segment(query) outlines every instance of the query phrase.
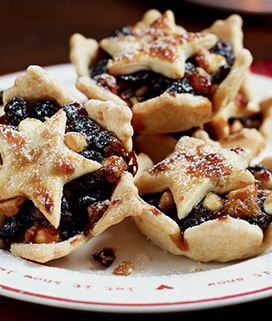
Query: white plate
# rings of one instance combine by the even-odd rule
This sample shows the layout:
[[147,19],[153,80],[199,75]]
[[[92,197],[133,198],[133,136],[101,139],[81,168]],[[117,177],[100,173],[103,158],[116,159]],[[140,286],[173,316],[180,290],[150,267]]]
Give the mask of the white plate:
[[[41,304],[73,309],[110,312],[166,312],[192,310],[230,305],[264,298],[272,295],[272,253],[268,253],[249,260],[224,264],[216,263],[202,263],[194,262],[186,258],[169,254],[152,245],[139,231],[129,218],[121,223],[112,227],[77,251],[64,258],[50,262],[46,265],[37,264],[16,257],[5,251],[0,251],[0,295]],[[73,90],[76,76],[73,66],[65,64],[45,68],[49,74]],[[101,250],[107,246],[115,249],[116,259],[111,267],[107,269],[101,269],[92,258],[92,253]],[[272,94],[272,79],[255,74],[254,78],[259,95],[263,98]],[[135,264],[136,268],[131,275],[126,277],[113,275],[113,269],[125,260],[130,260]],[[11,86],[18,73],[0,77],[0,90]]]

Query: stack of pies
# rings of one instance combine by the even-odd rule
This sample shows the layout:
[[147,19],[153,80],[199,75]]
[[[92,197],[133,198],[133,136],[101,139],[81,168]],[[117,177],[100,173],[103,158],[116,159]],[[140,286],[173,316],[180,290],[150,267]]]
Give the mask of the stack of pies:
[[78,75],[76,87],[90,99],[82,105],[74,94],[52,79],[39,66],[30,66],[25,75],[16,79],[14,86],[4,92],[4,114],[1,119],[0,132],[1,167],[0,172],[0,245],[10,247],[11,253],[39,262],[45,262],[68,254],[125,217],[132,217],[141,231],[158,246],[176,255],[183,255],[200,262],[217,261],[223,262],[251,257],[269,250],[272,245],[272,177],[271,155],[261,162],[256,162],[271,140],[272,104],[271,98],[259,103],[255,92],[250,71],[252,56],[243,46],[242,20],[237,14],[214,22],[212,26],[200,32],[193,33],[176,24],[173,12],[169,10],[162,14],[156,10],[149,10],[138,23],[124,27],[98,42],[78,34],[72,34],[70,56]]

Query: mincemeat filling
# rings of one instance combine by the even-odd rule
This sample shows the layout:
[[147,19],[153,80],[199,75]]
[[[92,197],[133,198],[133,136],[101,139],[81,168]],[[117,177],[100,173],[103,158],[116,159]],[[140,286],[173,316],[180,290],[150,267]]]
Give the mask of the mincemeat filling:
[[[61,217],[58,229],[54,228],[43,216],[34,205],[32,201],[27,199],[23,204],[20,210],[15,216],[7,217],[0,231],[0,237],[5,240],[7,244],[16,241],[35,242],[38,233],[42,228],[46,243],[57,242],[66,240],[83,231],[87,225],[91,225],[100,219],[108,207],[110,197],[113,187],[121,176],[123,171],[128,171],[135,175],[137,168],[136,158],[134,152],[126,152],[121,143],[111,132],[103,129],[91,119],[90,119],[84,106],[75,102],[66,105],[62,108],[65,112],[67,117],[66,128],[66,133],[71,132],[76,132],[81,134],[86,140],[87,144],[85,148],[78,153],[85,157],[98,162],[102,164],[102,168],[96,171],[78,178],[68,183],[64,186],[61,206]],[[15,130],[18,130],[18,126],[21,121],[27,118],[34,118],[44,122],[46,117],[52,117],[61,107],[57,105],[52,101],[39,101],[31,108],[23,98],[12,98],[5,106],[5,115],[1,118],[1,122]],[[95,217],[89,218],[87,208],[88,206],[92,206],[92,210],[95,211]],[[110,169],[112,165],[119,169],[118,173],[113,173]]]
[[[175,203],[170,204],[162,209],[160,206],[160,201],[163,193],[149,194],[142,195],[142,197],[146,202],[155,207],[175,221],[179,226],[182,233],[186,231],[186,229],[196,226],[208,221],[229,216],[239,219],[246,220],[248,223],[259,226],[262,230],[264,232],[272,221],[272,216],[265,212],[263,205],[267,197],[265,191],[262,189],[260,181],[255,180],[255,185],[257,189],[257,198],[258,214],[254,216],[254,213],[247,213],[248,209],[242,207],[242,203],[240,203],[227,199],[227,195],[217,195],[222,201],[222,209],[218,211],[205,208],[204,203],[203,205],[205,197],[201,202],[194,206],[190,213],[184,219],[178,219],[177,210]],[[247,168],[254,174],[261,171],[267,171],[267,169],[262,166],[257,165]]]
[[[188,93],[194,95],[199,95],[210,98],[212,97],[212,87],[214,84],[218,85],[226,78],[234,62],[235,57],[232,51],[232,47],[230,43],[219,40],[214,47],[209,50],[210,53],[218,54],[225,58],[227,63],[218,69],[213,76],[207,73],[199,73],[196,68],[201,66],[201,60],[200,56],[194,56],[186,61],[185,72],[185,77],[178,79],[173,79],[152,71],[141,71],[128,75],[123,75],[115,77],[111,75],[107,74],[107,64],[110,57],[101,50],[102,54],[101,53],[102,58],[98,60],[96,64],[90,67],[90,76],[95,80],[97,84],[109,90],[127,102],[130,107],[133,104],[131,99],[135,98],[137,102],[141,102],[160,96],[162,93],[167,92],[173,94]],[[122,31],[116,34],[122,33]]]

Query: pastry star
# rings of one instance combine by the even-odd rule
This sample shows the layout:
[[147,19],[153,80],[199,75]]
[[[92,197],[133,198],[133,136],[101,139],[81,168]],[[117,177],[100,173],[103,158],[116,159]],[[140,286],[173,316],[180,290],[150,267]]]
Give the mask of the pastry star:
[[222,149],[206,144],[201,140],[184,136],[179,140],[173,153],[163,161],[157,164],[138,178],[135,183],[141,194],[150,193],[159,193],[170,189],[177,207],[178,216],[180,219],[186,217],[193,207],[201,201],[208,192],[214,192],[219,194],[223,194],[246,186],[254,181],[253,175],[243,167],[247,167],[247,163],[243,157],[244,151],[238,148],[234,150]]
[[185,67],[185,61],[196,53],[199,48],[209,49],[216,43],[217,37],[210,34],[192,33],[188,33],[183,35],[169,36],[164,36],[145,44],[139,49],[129,49],[113,57],[107,64],[107,69],[110,74],[117,75],[131,74],[143,70],[151,70],[155,72],[160,73],[168,77],[176,79],[184,77]]
[[[150,9],[145,15],[142,21],[141,21],[134,26],[130,26],[131,31],[132,33],[128,35],[119,34],[118,37],[111,37],[105,38],[100,41],[100,45],[109,55],[114,56],[120,54],[124,51],[130,49],[140,49],[143,44],[151,41],[159,37],[175,33],[186,33],[186,30],[180,27],[175,24],[175,18],[173,13],[170,9],[161,15],[158,11],[154,17]],[[150,15],[153,17],[151,19],[146,17]]]
[[0,168],[0,200],[5,200],[19,196],[24,196],[32,200],[37,208],[41,211],[51,224],[58,227],[60,221],[62,192],[64,184],[85,174],[95,171],[101,167],[99,163],[87,159],[71,150],[65,145],[64,138],[66,122],[66,113],[60,109],[54,116],[48,119],[42,124],[35,128],[30,132],[19,132],[0,124],[0,151],[2,160],[2,164]]
[[184,76],[186,59],[194,55],[199,48],[209,49],[214,46],[217,40],[217,36],[209,33],[188,33],[178,28],[175,24],[173,14],[170,10],[166,12],[146,28],[135,33],[135,35],[121,36],[103,39],[100,43],[101,47],[113,56],[109,61],[107,65],[108,72],[113,75],[117,75],[130,74],[142,70],[151,70],[172,78],[180,78]]

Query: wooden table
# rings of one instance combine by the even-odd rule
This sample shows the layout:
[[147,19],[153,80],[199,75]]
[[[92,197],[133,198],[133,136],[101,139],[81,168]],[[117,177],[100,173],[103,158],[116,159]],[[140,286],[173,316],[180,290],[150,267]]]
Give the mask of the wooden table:
[[[68,0],[64,1],[42,0],[38,1],[32,0],[24,1],[15,0],[11,1],[0,1],[1,18],[0,23],[0,74],[8,73],[26,68],[29,64],[37,64],[42,66],[69,62],[69,48],[68,44],[70,35],[75,32],[79,32],[86,36],[101,39],[124,25],[137,22],[145,11],[153,7],[158,8],[161,12],[169,8],[154,1],[98,0],[100,1],[86,0],[76,1]],[[270,16],[261,16],[243,15],[244,23],[245,47],[252,51],[255,62],[272,58],[272,20]],[[199,31],[209,26],[215,19],[227,17],[231,12],[220,12],[209,9],[201,8],[181,2],[172,2],[170,7],[175,13],[177,22],[190,31]]]
[[[92,37],[99,40],[124,25],[137,22],[145,11],[154,6],[162,12],[169,8],[175,11],[177,23],[192,31],[197,31],[207,27],[216,19],[227,17],[231,12],[221,12],[209,9],[201,8],[182,2],[168,2],[168,6],[152,1],[101,0],[97,1],[87,0],[76,1],[68,0],[38,0],[12,0],[14,1],[0,1],[0,75],[24,69],[31,64],[37,64],[43,66],[69,62],[69,48],[68,44],[70,35],[75,32],[79,32],[88,37]],[[72,320],[75,316],[78,320],[102,316],[87,312],[66,310],[27,303],[3,297],[0,297],[0,319],[9,321],[22,320],[30,321],[39,319],[41,321],[52,319],[57,320]],[[272,16],[256,16],[244,14],[244,46],[251,50],[256,63],[272,58]],[[191,312],[187,314],[198,316],[216,316],[220,313],[228,317],[240,312],[269,312],[272,298],[261,301],[213,310]],[[119,318],[127,318],[127,315],[120,315]]]

